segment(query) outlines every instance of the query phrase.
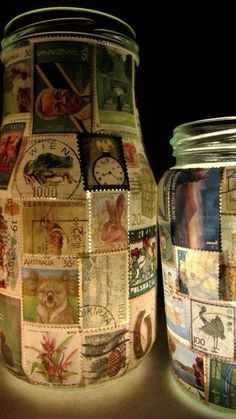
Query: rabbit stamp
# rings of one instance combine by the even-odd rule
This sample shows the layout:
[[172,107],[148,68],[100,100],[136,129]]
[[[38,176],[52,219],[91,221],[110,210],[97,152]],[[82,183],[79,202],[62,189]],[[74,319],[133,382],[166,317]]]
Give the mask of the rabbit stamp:
[[128,236],[127,230],[122,224],[121,218],[125,208],[125,198],[124,194],[120,194],[115,201],[109,199],[105,200],[105,204],[109,219],[102,224],[100,236],[102,241],[108,246],[117,243],[127,244]]

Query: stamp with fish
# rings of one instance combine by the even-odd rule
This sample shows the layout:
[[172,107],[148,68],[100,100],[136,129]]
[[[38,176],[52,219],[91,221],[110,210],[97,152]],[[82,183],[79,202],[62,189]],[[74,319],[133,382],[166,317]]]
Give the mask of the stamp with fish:
[[235,319],[235,308],[228,304],[211,304],[207,302],[191,299],[192,339],[192,347],[198,350],[206,353],[231,359],[234,359],[234,341]]
[[80,165],[78,156],[76,138],[67,135],[67,139],[50,136],[44,136],[39,138],[34,138],[28,139],[25,151],[19,163],[15,183],[16,191],[22,198],[27,199],[39,198],[48,199],[62,199],[75,198],[78,193],[79,186],[81,185],[81,176]]
[[73,256],[82,254],[87,252],[88,220],[87,218],[86,199],[79,201],[50,202],[46,201],[23,201],[23,252],[30,255],[61,256]]
[[71,327],[66,329],[50,326],[39,326],[25,323],[23,330],[23,345],[24,353],[23,366],[25,373],[33,383],[38,383],[46,385],[81,385],[81,359],[80,355],[81,341],[77,328]]
[[107,254],[101,254],[93,255],[89,258],[82,259],[82,279],[79,284],[82,284],[82,305],[80,309],[81,315],[81,326],[86,329],[102,327],[109,327],[123,324],[128,321],[128,302],[127,287],[128,267],[127,252],[114,252]]
[[91,212],[90,216],[92,221],[91,225],[92,251],[95,252],[105,252],[112,249],[113,251],[126,249],[128,244],[128,192],[123,191],[115,192],[92,192],[90,196],[90,208]]

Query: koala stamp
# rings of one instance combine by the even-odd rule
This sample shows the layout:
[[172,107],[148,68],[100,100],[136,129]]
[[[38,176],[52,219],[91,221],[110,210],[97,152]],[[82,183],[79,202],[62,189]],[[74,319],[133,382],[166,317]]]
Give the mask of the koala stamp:
[[[37,270],[28,270],[28,276],[24,278],[24,316],[25,320],[35,321],[39,323],[48,324],[72,324],[76,323],[75,309],[69,297],[72,297],[76,295],[76,285],[75,276],[67,271],[49,271],[48,275],[44,274],[48,271],[39,269]],[[34,297],[35,305],[35,314],[33,315],[29,313],[29,308],[27,303],[29,296]]]

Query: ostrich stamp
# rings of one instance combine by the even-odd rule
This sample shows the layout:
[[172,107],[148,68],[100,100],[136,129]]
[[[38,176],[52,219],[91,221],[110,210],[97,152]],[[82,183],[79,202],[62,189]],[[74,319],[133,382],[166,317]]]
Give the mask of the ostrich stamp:
[[193,348],[203,352],[231,359],[234,359],[234,342],[235,326],[234,324],[235,308],[229,305],[210,304],[202,301],[191,299],[191,313],[192,335],[192,346]]

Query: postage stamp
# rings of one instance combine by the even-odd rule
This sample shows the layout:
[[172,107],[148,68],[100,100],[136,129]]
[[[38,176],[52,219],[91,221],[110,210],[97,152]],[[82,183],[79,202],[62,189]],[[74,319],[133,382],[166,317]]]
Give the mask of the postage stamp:
[[204,399],[205,382],[204,357],[198,353],[193,351],[182,344],[168,331],[168,344],[170,352],[171,358],[171,365],[177,377],[181,379],[186,383],[196,390]]
[[77,42],[66,40],[47,40],[33,43],[34,53],[34,77],[33,122],[33,126],[32,130],[34,134],[41,133],[91,132],[92,126],[91,118],[92,110],[91,73],[91,47],[88,43],[77,41]]
[[80,385],[81,381],[81,360],[80,356],[81,340],[77,329],[72,327],[68,329],[52,327],[38,327],[34,325],[24,324],[24,329],[23,334],[24,338],[23,342],[24,356],[23,362],[25,374],[29,377],[32,382],[48,385]]
[[183,297],[178,294],[174,294],[170,293],[166,288],[165,291],[165,308],[167,324],[170,330],[174,332],[178,336],[183,339],[189,340],[189,331],[190,325],[188,312],[189,310],[189,303],[188,299]]
[[161,224],[160,222],[159,227],[159,239],[161,255],[163,262],[173,265],[174,265],[175,261],[175,249],[172,243],[171,236],[171,228],[169,224]]
[[171,170],[166,173],[162,177],[158,184],[158,215],[161,220],[166,222],[170,220],[170,210],[169,206],[170,206],[169,200],[170,196],[170,186],[172,178],[176,172],[173,170]]
[[202,250],[216,251],[219,250],[219,195],[220,173],[220,168],[211,168],[209,169],[193,169],[177,170],[172,178],[170,193],[171,210],[172,236],[173,244],[183,247]]
[[118,376],[122,375],[126,370],[128,362],[128,351],[129,333],[127,328],[118,328],[106,332],[86,333],[82,345],[82,350],[83,376],[85,384],[99,383]]
[[209,372],[208,393],[208,401],[217,405],[222,406],[227,408],[236,409],[236,364],[231,364],[226,362],[222,360],[209,358],[208,365]]
[[229,305],[212,304],[192,299],[190,299],[191,305],[192,343],[192,347],[202,352],[233,359],[234,357],[234,341],[235,323],[234,325],[235,308]]
[[59,256],[64,255],[71,256],[83,254],[88,250],[87,240],[88,232],[88,213],[86,199],[79,201],[71,202],[23,201],[23,251],[25,254],[38,255],[50,255]]
[[17,284],[19,287],[19,281],[20,245],[20,208],[19,203],[11,199],[5,198],[0,198],[0,289],[5,290],[12,293],[17,293]]
[[175,294],[179,292],[179,281],[177,269],[175,267],[168,264],[164,262],[162,262],[162,272],[164,287],[170,292]]
[[28,139],[25,151],[19,163],[15,183],[16,189],[19,195],[25,199],[41,198],[48,199],[66,199],[78,196],[78,189],[81,183],[81,173],[76,141],[74,137],[70,136],[66,138],[59,137],[45,136],[42,138],[34,138]]
[[97,83],[97,92],[98,112],[96,124],[97,129],[110,129],[111,127],[118,130],[125,128],[132,131],[136,128],[134,106],[133,90],[134,82],[132,56],[124,51],[113,47],[102,45],[96,45],[96,61]]
[[136,230],[132,230],[129,232],[130,238],[130,278],[129,280],[130,298],[136,297],[148,291],[155,286],[156,282],[157,257],[156,240],[156,226],[152,226],[145,229]]
[[112,249],[113,251],[126,249],[128,245],[128,192],[124,191],[117,191],[115,192],[92,192],[90,196],[91,202],[91,213],[90,215],[92,220],[91,229],[91,244],[93,252],[105,252]]
[[11,179],[12,175],[18,156],[21,145],[24,132],[25,128],[25,122],[17,122],[13,123],[9,123],[4,125],[1,131],[0,144],[0,190],[7,190]]
[[236,214],[236,167],[226,167],[223,171],[223,175],[221,187],[221,197],[222,213],[229,214]]
[[69,325],[78,323],[78,271],[76,268],[72,269],[61,269],[49,267],[45,268],[34,268],[23,267],[22,271],[23,293],[23,305],[24,321],[46,324]]
[[128,297],[127,293],[128,271],[128,261],[127,252],[113,252],[108,254],[92,255],[88,258],[82,259],[82,280],[79,282],[82,283],[82,305],[80,308],[81,326],[85,329],[116,326],[124,323],[128,321]]
[[5,116],[9,114],[26,113],[31,111],[32,83],[32,69],[30,56],[31,54],[30,47],[29,45],[25,45],[3,55],[3,60],[5,65],[4,78],[4,93],[3,116]]
[[146,293],[138,297],[131,300],[130,303],[130,359],[129,368],[133,366],[149,352],[155,339],[156,331],[156,313],[155,309],[156,293],[155,288],[153,288]]
[[214,300],[219,300],[219,252],[211,252],[188,249],[183,249],[177,248],[177,261],[179,285],[180,292],[184,294],[189,295],[192,297]]
[[125,190],[129,189],[129,184],[122,141],[122,138],[117,136],[106,136],[102,134],[94,134],[90,136],[78,136],[78,141],[83,171],[83,175],[86,189],[93,190],[125,189]]
[[7,367],[14,371],[15,373],[22,374],[21,358],[22,354],[21,347],[21,303],[20,299],[0,294],[0,341],[8,348],[7,352],[2,350],[1,356]]

